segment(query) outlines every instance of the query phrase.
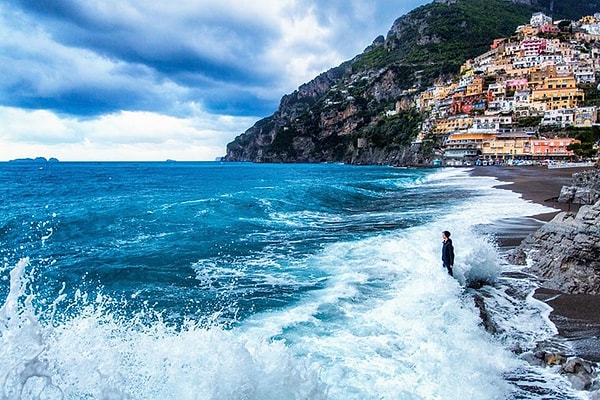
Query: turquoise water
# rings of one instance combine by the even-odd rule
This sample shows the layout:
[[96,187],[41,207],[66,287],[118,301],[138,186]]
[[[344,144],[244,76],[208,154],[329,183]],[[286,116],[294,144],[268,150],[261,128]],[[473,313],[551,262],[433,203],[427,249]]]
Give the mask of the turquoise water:
[[[549,209],[522,200],[511,192],[493,189],[493,179],[471,177],[462,169],[419,170],[330,164],[310,165],[277,165],[238,163],[176,163],[98,163],[0,164],[0,185],[3,195],[0,217],[2,263],[0,294],[0,398],[89,399],[478,399],[535,398],[543,392],[569,399],[575,396],[557,376],[530,368],[511,350],[516,345],[526,350],[556,332],[547,319],[548,309],[528,296],[534,286],[530,280],[506,278],[505,273],[518,267],[505,265],[493,236],[480,229],[502,218],[532,215]],[[502,329],[493,337],[483,329],[466,283],[482,279],[490,283],[488,291]],[[457,252],[456,280],[441,269],[441,230],[451,230]]]

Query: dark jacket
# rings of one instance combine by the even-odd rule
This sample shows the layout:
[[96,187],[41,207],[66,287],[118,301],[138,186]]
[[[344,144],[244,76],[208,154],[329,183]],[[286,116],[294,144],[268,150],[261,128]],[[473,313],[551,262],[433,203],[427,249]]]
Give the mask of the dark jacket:
[[442,259],[444,266],[447,266],[454,265],[454,250],[453,246],[452,241],[451,239],[447,239],[447,240],[443,242],[442,251]]

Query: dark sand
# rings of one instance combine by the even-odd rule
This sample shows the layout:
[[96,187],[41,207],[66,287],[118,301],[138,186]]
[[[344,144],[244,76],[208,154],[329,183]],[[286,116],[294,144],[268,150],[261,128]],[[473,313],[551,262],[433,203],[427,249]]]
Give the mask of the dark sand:
[[[559,335],[567,339],[577,355],[593,361],[600,361],[600,296],[564,294],[547,288],[539,288],[536,292],[534,297],[549,304],[553,309],[550,315],[551,320],[559,330]],[[520,194],[523,199],[548,206],[560,210],[555,212],[532,216],[540,224],[550,220],[560,211],[578,211],[579,206],[555,202],[563,186],[571,186],[573,174],[589,168],[578,168],[548,169],[544,167],[505,167],[490,166],[486,167],[477,167],[472,170],[472,176],[489,176],[497,178],[501,183],[495,187],[511,190]],[[526,219],[506,220],[503,224],[510,227],[506,231],[511,231],[513,235],[505,234],[504,246],[513,247],[535,228],[536,224]]]
[[549,169],[545,167],[538,166],[524,167],[526,166],[514,167],[504,167],[492,166],[490,167],[478,167],[473,169],[472,174],[475,176],[492,176],[505,183],[501,183],[495,187],[511,190],[520,194],[523,199],[558,209],[559,211],[535,216],[534,217],[543,221],[549,221],[560,211],[577,211],[578,206],[564,203],[558,203],[556,200],[560,193],[562,186],[570,186],[572,183],[572,174],[590,168],[569,168]]

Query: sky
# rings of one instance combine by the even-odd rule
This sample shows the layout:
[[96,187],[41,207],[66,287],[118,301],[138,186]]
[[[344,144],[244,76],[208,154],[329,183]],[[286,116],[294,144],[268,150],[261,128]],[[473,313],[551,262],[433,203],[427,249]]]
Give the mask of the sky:
[[3,0],[0,4],[0,162],[17,158],[54,157],[62,161],[207,161],[226,154],[226,145],[260,119],[272,115],[277,109],[281,98],[325,71],[361,53],[379,35],[386,35],[395,19],[432,0],[176,0]]

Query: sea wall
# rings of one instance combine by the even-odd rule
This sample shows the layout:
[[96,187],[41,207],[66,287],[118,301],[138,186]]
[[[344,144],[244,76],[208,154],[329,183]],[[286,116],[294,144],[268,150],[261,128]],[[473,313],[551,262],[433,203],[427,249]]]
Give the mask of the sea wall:
[[529,235],[509,256],[510,261],[517,264],[528,265],[528,269],[539,278],[543,287],[573,294],[600,294],[600,169],[596,168],[573,175],[573,186],[566,186],[562,188],[559,201],[575,204],[572,208],[578,207],[578,211],[561,212],[535,232]]

